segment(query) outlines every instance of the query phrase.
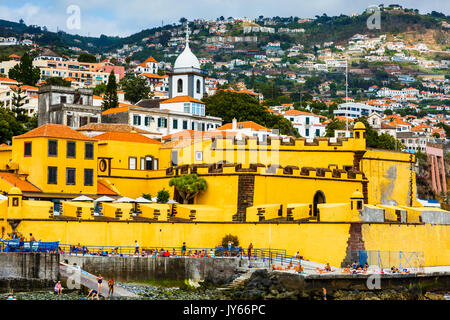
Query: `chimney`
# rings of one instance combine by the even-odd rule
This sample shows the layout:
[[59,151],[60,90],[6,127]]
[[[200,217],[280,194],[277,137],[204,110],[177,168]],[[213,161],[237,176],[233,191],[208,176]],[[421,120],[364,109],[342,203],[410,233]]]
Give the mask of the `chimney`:
[[235,118],[233,118],[232,123],[232,129],[235,130],[237,129],[237,119]]

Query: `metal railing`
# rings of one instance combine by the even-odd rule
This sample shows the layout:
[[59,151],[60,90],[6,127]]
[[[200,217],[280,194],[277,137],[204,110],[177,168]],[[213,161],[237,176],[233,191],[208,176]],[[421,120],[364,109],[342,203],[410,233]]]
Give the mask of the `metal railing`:
[[359,250],[359,260],[361,265],[367,262],[368,266],[377,266],[381,270],[390,268],[394,266],[400,269],[418,269],[423,268],[424,264],[424,253],[420,251],[391,251],[369,250]]
[[[63,254],[76,255],[116,256],[163,256],[164,252],[168,252],[170,256],[175,256],[179,257],[183,256],[206,257],[237,257],[241,259],[248,258],[248,249],[236,247],[230,249],[222,247],[209,248],[201,247],[187,247],[184,251],[182,247],[167,247],[145,246],[136,248],[135,246],[109,246],[87,245],[83,245],[59,244],[59,253]],[[264,261],[273,256],[274,258],[286,255],[286,249],[253,248],[251,251],[251,259],[260,260]]]
[[21,241],[17,239],[0,239],[0,252],[39,252],[54,253],[58,252],[59,242],[53,242],[31,241]]

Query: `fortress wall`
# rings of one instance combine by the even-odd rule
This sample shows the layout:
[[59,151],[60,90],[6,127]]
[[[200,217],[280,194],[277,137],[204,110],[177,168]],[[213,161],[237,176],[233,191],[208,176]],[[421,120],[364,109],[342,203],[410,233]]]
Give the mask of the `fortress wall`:
[[450,265],[450,227],[447,225],[433,225],[427,224],[423,225],[375,224],[362,224],[362,231],[363,239],[366,250],[395,251],[409,251],[424,252],[425,266]]
[[369,181],[368,186],[369,200],[369,204],[404,205],[410,205],[411,195],[411,185],[412,187],[412,193],[413,205],[419,205],[416,200],[416,188],[415,173],[410,171],[410,155],[406,154],[377,150],[367,150],[362,160],[361,169],[365,174]]
[[350,224],[334,223],[281,224],[225,223],[146,223],[140,222],[54,221],[22,221],[16,230],[24,234],[32,233],[39,239],[46,241],[59,241],[63,244],[101,245],[110,246],[134,246],[134,240],[138,241],[141,247],[150,246],[179,247],[185,241],[188,247],[215,247],[220,244],[223,237],[228,234],[237,235],[242,247],[246,249],[251,242],[255,248],[265,248],[286,249],[288,254],[294,255],[298,250],[307,259],[323,263],[330,262],[331,265],[339,265],[345,257]]

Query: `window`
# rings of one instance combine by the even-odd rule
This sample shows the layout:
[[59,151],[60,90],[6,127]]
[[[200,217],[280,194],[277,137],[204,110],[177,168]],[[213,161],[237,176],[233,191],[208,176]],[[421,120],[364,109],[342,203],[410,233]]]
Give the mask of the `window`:
[[66,185],[75,185],[76,169],[74,168],[66,168]]
[[184,112],[186,113],[190,113],[190,104],[188,103],[184,103]]
[[188,121],[187,120],[183,120],[183,129],[188,129]]
[[320,135],[320,130],[318,129],[316,129],[315,136],[319,137]]
[[71,115],[67,115],[67,126],[72,127],[73,125],[73,116]]
[[93,169],[84,169],[84,185],[87,186],[93,186]]
[[136,161],[137,161],[136,157],[129,157],[129,169],[134,170],[136,169]]
[[183,92],[183,81],[182,79],[178,79],[177,86],[177,92],[179,93]]
[[308,138],[309,134],[309,129],[305,129],[305,136],[307,136]]
[[66,103],[67,101],[67,97],[65,96],[61,96],[60,99],[60,103]]
[[145,158],[141,157],[140,160],[140,169],[143,170],[145,169]]
[[307,125],[310,124],[310,118],[308,117],[306,117],[306,123]]
[[25,142],[24,145],[24,155],[25,157],[29,156],[28,157],[32,155],[32,142]]
[[173,119],[173,129],[178,129],[178,120],[177,119]]
[[48,143],[48,156],[57,156],[57,140],[49,140]]
[[57,167],[48,167],[48,178],[47,183],[50,184],[57,184]]
[[76,158],[76,142],[72,141],[68,141],[67,144],[67,152],[66,154],[67,158]]
[[203,123],[202,122],[201,127],[202,129],[200,130],[205,131],[205,124]]
[[145,126],[149,126],[150,124],[150,117],[146,116],[144,119],[144,122]]
[[138,115],[134,115],[133,118],[133,125],[141,125],[141,117]]
[[195,154],[195,160],[198,161],[202,161],[203,157],[203,153],[201,151],[197,151]]
[[153,170],[153,158],[149,156],[148,155],[145,159],[145,170]]
[[88,122],[88,117],[84,116],[82,116],[78,119],[80,119],[80,127],[86,125]]
[[89,121],[91,122],[89,123],[98,123],[98,118],[96,117],[90,117]]
[[197,81],[197,86],[196,90],[197,88],[197,93],[200,94],[201,92],[201,83],[199,79]]
[[85,143],[85,159],[86,159],[90,160],[94,158],[94,144],[92,143]]

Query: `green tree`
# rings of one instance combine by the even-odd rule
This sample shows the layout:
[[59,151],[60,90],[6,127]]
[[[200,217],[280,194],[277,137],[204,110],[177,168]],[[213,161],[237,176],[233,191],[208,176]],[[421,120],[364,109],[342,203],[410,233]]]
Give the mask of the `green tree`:
[[93,55],[86,53],[81,53],[78,58],[78,62],[92,63],[96,63],[97,61],[96,57]]
[[237,236],[229,234],[228,234],[223,237],[221,242],[221,246],[225,248],[228,248],[228,242],[231,241],[232,243],[232,247],[238,247],[239,245],[239,240]]
[[148,194],[144,193],[143,192],[142,197],[150,201],[152,200],[152,198],[151,194]]
[[101,95],[105,93],[106,91],[107,85],[103,83],[99,83],[101,84],[97,84],[93,89],[93,94],[96,95],[100,96]]
[[231,123],[234,117],[238,122],[243,121],[252,121],[266,127],[280,130],[280,134],[284,134],[294,136],[298,136],[298,132],[292,125],[290,121],[279,115],[274,115],[268,111],[265,107],[261,105],[257,99],[248,94],[220,90],[213,96],[202,98],[206,106],[206,114],[213,116],[222,118],[225,123]]
[[143,99],[148,99],[150,91],[150,89],[147,85],[146,80],[143,78],[132,75],[127,75],[121,80],[120,84],[122,89],[125,93],[125,99],[129,101],[134,104]]
[[328,137],[334,137],[335,135],[335,130],[344,130],[346,127],[346,122],[335,119],[334,119],[326,125],[326,132],[325,136]]
[[10,110],[4,108],[0,108],[0,143],[4,143],[11,142],[13,136],[20,135],[28,131],[24,123],[18,120],[14,112]]
[[21,58],[19,63],[9,70],[9,78],[16,80],[26,85],[34,86],[38,82],[40,78],[40,69],[37,67],[33,67],[31,58],[26,51]]
[[157,196],[157,203],[166,203],[168,202],[170,197],[170,193],[164,188],[162,190],[158,191]]
[[24,101],[26,97],[21,87],[16,88],[18,89],[12,89],[13,93],[12,100],[12,106],[15,108],[13,109],[18,109],[22,107],[25,103]]
[[105,110],[118,107],[118,102],[117,87],[116,78],[114,74],[114,71],[111,71],[106,87],[106,91],[104,95],[102,106],[104,111]]
[[62,86],[67,87],[71,87],[71,82],[63,79],[62,77],[50,77],[45,80],[45,84],[48,85]]
[[178,177],[173,177],[169,182],[169,186],[174,186],[175,188],[183,199],[183,203],[186,204],[198,194],[207,190],[207,184],[205,179],[199,177],[195,174],[189,174]]

